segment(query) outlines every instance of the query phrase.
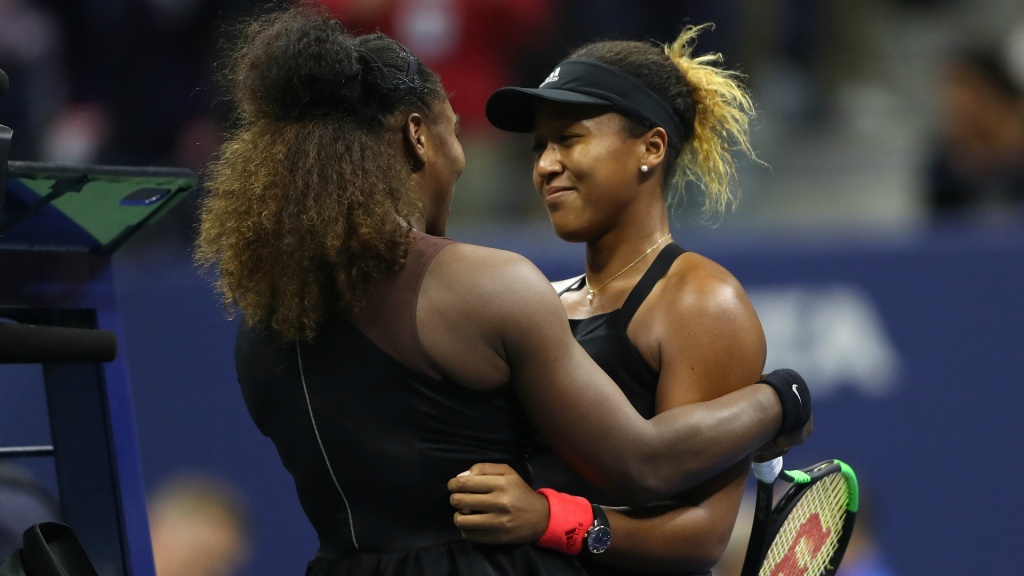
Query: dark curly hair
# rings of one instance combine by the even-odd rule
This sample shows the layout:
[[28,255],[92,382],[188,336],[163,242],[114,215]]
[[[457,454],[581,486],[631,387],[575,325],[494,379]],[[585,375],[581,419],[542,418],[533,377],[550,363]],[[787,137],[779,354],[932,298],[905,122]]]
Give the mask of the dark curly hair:
[[[669,141],[665,186],[670,195],[682,192],[685,181],[694,181],[705,191],[705,213],[720,213],[737,202],[738,192],[729,186],[737,174],[731,151],[738,149],[757,159],[749,143],[748,123],[754,114],[753,105],[738,73],[714,66],[722,60],[721,54],[692,55],[696,38],[709,24],[698,26],[687,26],[672,44],[663,46],[642,41],[602,41],[585,45],[573,51],[569,57],[596,60],[625,72],[637,78],[656,94],[670,104],[685,126],[693,127],[692,136],[687,142]],[[627,115],[631,136],[640,136],[654,127],[645,119]]]
[[245,25],[224,76],[237,109],[237,125],[206,172],[207,196],[202,200],[196,258],[199,265],[218,270],[217,288],[229,309],[239,308],[250,325],[269,325],[282,339],[312,339],[327,316],[338,313],[348,317],[358,313],[373,282],[401,270],[412,241],[408,222],[422,210],[409,188],[407,162],[398,140],[403,119],[413,111],[426,115],[446,96],[438,77],[397,42],[381,34],[352,36],[319,5],[306,4],[258,17]]

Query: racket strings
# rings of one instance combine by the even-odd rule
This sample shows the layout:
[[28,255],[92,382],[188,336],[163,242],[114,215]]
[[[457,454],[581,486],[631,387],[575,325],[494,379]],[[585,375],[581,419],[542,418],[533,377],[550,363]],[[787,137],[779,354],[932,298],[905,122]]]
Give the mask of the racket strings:
[[846,481],[842,474],[836,473],[823,478],[807,489],[788,516],[775,537],[765,557],[759,576],[792,576],[797,575],[818,576],[824,573],[838,547],[849,499]]

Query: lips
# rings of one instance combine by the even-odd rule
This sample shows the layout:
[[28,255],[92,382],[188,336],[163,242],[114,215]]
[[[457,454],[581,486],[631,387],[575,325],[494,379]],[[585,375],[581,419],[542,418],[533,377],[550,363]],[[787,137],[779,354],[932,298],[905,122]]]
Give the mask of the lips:
[[544,188],[544,199],[547,201],[553,201],[571,191],[576,190],[572,187],[564,186],[549,186]]

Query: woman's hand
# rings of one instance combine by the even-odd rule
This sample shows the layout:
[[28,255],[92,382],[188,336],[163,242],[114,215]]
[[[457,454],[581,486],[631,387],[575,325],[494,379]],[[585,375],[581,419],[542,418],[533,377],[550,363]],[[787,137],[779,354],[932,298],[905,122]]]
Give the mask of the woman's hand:
[[454,522],[466,539],[474,542],[492,544],[515,544],[536,542],[546,530],[549,513],[547,498],[535,491],[508,465],[483,463],[476,465],[448,482],[451,505],[458,510],[454,516]]

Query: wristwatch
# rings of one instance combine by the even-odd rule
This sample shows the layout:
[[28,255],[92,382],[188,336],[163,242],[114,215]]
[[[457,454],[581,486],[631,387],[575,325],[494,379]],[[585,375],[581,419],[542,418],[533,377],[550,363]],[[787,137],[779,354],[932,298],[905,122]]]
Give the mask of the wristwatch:
[[612,535],[607,516],[603,508],[596,504],[592,504],[594,520],[593,524],[588,530],[586,534],[586,545],[590,553],[595,554],[599,554],[605,552],[610,544]]

